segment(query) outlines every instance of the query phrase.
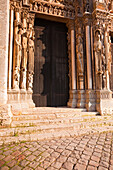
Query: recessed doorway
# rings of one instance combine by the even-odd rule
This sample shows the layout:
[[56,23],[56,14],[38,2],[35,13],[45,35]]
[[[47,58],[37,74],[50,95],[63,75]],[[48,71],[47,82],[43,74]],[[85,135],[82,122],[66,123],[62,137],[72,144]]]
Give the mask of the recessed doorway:
[[33,100],[36,105],[37,106],[44,107],[48,106],[49,107],[53,107],[66,106],[69,98],[69,72],[67,48],[67,29],[66,24],[57,22],[55,22],[37,18],[35,21],[35,52],[34,67],[34,71],[33,92]]

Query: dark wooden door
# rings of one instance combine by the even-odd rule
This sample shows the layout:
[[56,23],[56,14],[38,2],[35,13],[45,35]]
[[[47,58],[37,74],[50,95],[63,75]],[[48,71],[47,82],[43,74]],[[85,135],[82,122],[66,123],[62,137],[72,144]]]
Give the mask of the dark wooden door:
[[33,99],[37,107],[38,106],[55,106],[53,107],[60,106],[65,106],[67,105],[69,90],[69,80],[68,76],[69,72],[68,67],[67,44],[67,29],[65,24],[61,23],[53,22],[41,19],[37,19],[35,22],[35,64],[34,72],[33,93]]

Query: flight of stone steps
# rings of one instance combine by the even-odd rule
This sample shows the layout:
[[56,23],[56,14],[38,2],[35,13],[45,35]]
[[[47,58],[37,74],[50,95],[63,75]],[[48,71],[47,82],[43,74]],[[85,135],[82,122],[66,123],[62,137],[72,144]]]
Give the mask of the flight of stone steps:
[[23,111],[18,113],[14,112],[13,113],[14,117],[13,115],[12,121],[10,127],[1,127],[0,130],[0,144],[4,144],[16,142],[17,143],[23,141],[35,141],[40,140],[49,139],[57,137],[64,137],[77,136],[92,133],[109,131],[113,131],[113,115],[109,116],[101,116],[96,112],[86,112],[86,109],[82,109],[62,108],[48,108],[50,107],[43,108],[39,108],[41,107],[27,110],[23,110]]

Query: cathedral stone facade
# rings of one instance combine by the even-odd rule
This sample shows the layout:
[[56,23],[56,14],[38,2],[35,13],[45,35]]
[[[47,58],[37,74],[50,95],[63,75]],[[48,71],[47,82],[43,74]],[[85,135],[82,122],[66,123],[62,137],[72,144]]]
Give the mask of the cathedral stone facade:
[[113,105],[112,94],[112,61],[113,24],[113,0],[5,0],[1,0],[1,9],[0,20],[1,24],[0,29],[0,103],[2,115],[12,116],[11,110],[20,110],[23,108],[29,108],[43,106],[57,107],[66,106],[76,108],[85,108],[89,111],[98,111],[101,115],[108,114],[112,114]]

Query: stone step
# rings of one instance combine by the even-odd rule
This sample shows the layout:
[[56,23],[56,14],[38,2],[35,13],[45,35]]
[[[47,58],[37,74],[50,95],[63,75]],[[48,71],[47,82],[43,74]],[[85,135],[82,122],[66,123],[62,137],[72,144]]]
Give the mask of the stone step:
[[15,115],[12,119],[13,121],[26,120],[33,120],[40,119],[38,120],[47,119],[53,119],[62,118],[77,117],[82,117],[91,116],[95,116],[99,113],[97,112],[81,112],[83,113],[79,112],[74,112],[76,113],[70,112],[72,113],[68,112],[64,112],[66,113],[47,113],[49,114],[45,113],[39,113],[35,114],[37,113],[33,114],[24,114],[16,116]]
[[68,130],[69,129],[65,130],[61,130],[56,132],[55,131],[48,133],[36,133],[38,132],[34,133],[25,134],[21,134],[18,136],[8,136],[0,137],[0,145],[5,144],[17,143],[25,141],[36,141],[40,140],[51,139],[65,137],[71,137],[75,136],[86,135],[94,133],[102,133],[106,132],[113,131],[113,127],[111,126],[105,126],[104,128],[102,127],[97,127],[82,129],[84,128],[80,129]]
[[73,117],[61,118],[63,117],[59,118],[55,118],[51,119],[53,118],[49,119],[50,118],[46,119],[46,118],[44,119],[42,118],[34,120],[35,119],[31,120],[33,119],[13,121],[12,120],[11,127],[25,127],[34,126],[47,125],[54,124],[52,125],[61,124],[69,124],[73,123],[86,122],[90,122],[99,121],[103,120],[101,121],[108,120],[113,120],[113,117],[111,116],[87,116],[83,117],[77,116],[79,117]]
[[63,130],[67,131],[68,130],[77,130],[84,129],[84,130],[88,128],[98,127],[111,126],[113,127],[113,120],[100,120],[102,121],[89,122],[85,122],[66,124],[55,124],[43,125],[37,126],[23,127],[7,128],[1,128],[0,131],[0,137],[9,136],[17,136],[21,134],[27,134],[36,133],[37,131],[38,135],[40,133],[46,133],[55,132]]
[[87,113],[86,109],[82,108],[84,109],[80,108],[61,108],[47,107],[37,107],[35,108],[24,110],[24,108],[21,112],[17,112],[19,113],[17,114],[15,110],[13,113],[15,115],[17,115],[17,116],[23,114],[21,115],[26,115],[31,114],[29,115],[38,114],[63,114],[67,113],[65,114],[69,113],[72,114],[70,113],[75,114],[85,112]]
[[24,110],[18,115],[15,114],[12,119],[11,126],[10,128],[0,128],[0,144],[3,144],[15,142],[35,140],[44,139],[49,139],[57,137],[63,137],[75,135],[83,134],[84,133],[85,135],[88,130],[88,133],[93,131],[94,132],[99,130],[97,129],[107,129],[105,130],[112,129],[113,131],[113,116],[99,116],[97,112],[88,112],[87,113],[85,109],[55,108],[36,108],[32,109],[28,110],[30,111]]
[[61,107],[34,107],[36,108],[27,109],[23,109],[22,112],[26,113],[27,112],[28,113],[37,112],[37,111],[41,113],[43,112],[48,113],[46,112],[52,113],[61,112],[59,113],[64,112],[68,112],[66,111],[75,112],[86,112],[86,109],[84,108],[75,108]]

